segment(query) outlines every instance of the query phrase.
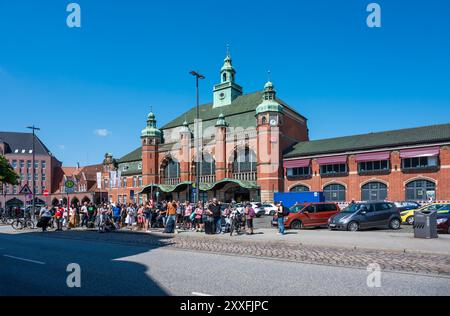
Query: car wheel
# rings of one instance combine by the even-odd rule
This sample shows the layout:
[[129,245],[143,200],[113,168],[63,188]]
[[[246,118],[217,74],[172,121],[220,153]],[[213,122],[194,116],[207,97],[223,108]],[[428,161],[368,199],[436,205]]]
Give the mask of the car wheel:
[[290,228],[296,230],[298,230],[302,228],[302,222],[298,220],[293,221],[290,225]]
[[389,223],[389,227],[394,230],[396,230],[400,229],[401,223],[401,221],[399,219],[395,218],[393,220],[392,218],[390,222]]
[[414,224],[414,218],[415,217],[411,216],[407,218],[406,221],[407,224],[412,225]]
[[347,229],[348,231],[355,232],[359,230],[359,224],[357,222],[353,221],[348,224]]

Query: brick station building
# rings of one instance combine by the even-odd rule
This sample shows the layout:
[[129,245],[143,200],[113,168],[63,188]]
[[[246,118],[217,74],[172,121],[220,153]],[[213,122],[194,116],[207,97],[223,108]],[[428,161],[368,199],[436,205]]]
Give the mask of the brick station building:
[[284,155],[285,181],[284,187],[286,191],[323,191],[328,201],[344,202],[353,201],[384,200],[401,201],[406,200],[425,201],[431,198],[437,200],[450,200],[450,124],[439,125],[335,138],[318,140],[298,143]]
[[[110,201],[127,202],[133,197],[135,201],[141,201],[158,192],[160,199],[176,198],[183,201],[187,199],[193,200],[193,195],[197,162],[200,176],[200,198],[204,200],[216,197],[222,201],[265,200],[272,200],[274,193],[284,188],[282,152],[298,142],[308,140],[307,119],[286,103],[277,97],[274,85],[270,81],[265,84],[263,91],[245,94],[242,87],[236,83],[236,71],[232,64],[231,56],[227,55],[220,71],[220,83],[213,87],[213,102],[199,106],[200,121],[198,130],[202,133],[196,131],[196,111],[195,107],[175,118],[161,128],[157,127],[155,114],[150,113],[147,118],[147,125],[141,132],[141,146],[116,161],[111,157],[106,158],[102,184],[108,188]],[[111,181],[111,177],[120,177],[119,181]]]

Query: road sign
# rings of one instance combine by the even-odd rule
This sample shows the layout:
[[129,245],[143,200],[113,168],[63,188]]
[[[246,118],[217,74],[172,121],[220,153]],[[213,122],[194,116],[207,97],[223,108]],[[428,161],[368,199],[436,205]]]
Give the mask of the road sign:
[[21,189],[19,193],[20,194],[28,195],[32,194],[32,192],[28,185],[26,183]]
[[66,180],[65,183],[65,192],[68,193],[74,193],[75,189],[75,185],[74,181],[70,180]]
[[49,191],[46,189],[45,191],[44,189],[43,195],[46,197],[50,196],[49,195]]

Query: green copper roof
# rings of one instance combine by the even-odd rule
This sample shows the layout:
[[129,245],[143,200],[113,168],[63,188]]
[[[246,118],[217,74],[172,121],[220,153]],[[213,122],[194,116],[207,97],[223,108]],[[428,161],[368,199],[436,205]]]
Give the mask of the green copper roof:
[[217,121],[215,126],[218,127],[227,127],[228,125],[223,114],[220,114],[220,115]]
[[256,115],[261,113],[270,112],[280,112],[280,114],[283,110],[283,108],[277,101],[271,100],[265,100],[264,102],[259,105],[256,109]]
[[118,162],[119,163],[127,162],[138,161],[142,159],[142,147],[138,147],[138,148],[127,154],[119,159]]
[[152,112],[148,113],[147,126],[143,129],[141,133],[141,137],[156,137],[161,138],[162,133],[156,126],[156,118],[154,113]]
[[450,124],[445,124],[441,125],[437,125],[397,130],[336,138],[325,139],[305,142],[301,142],[295,145],[283,155],[286,158],[290,158],[323,154],[341,153],[346,151],[367,150],[397,146],[408,145],[416,145],[441,142],[446,142],[450,141]]
[[[263,91],[253,93],[244,95],[238,97],[229,105],[221,107],[213,108],[213,103],[201,105],[199,111],[200,117],[203,121],[204,127],[208,125],[206,121],[212,121],[213,127],[221,113],[226,117],[227,123],[231,126],[237,126],[245,128],[256,126],[255,111],[262,101]],[[196,107],[194,107],[186,113],[183,113],[172,121],[162,127],[161,130],[182,126],[185,120],[191,125],[193,125],[196,114]],[[278,98],[277,100],[282,106],[290,109],[299,115],[300,117],[305,118]]]

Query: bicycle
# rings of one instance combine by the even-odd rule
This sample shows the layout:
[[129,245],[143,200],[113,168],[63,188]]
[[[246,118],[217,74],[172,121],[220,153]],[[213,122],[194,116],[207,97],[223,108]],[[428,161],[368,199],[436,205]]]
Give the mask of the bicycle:
[[11,224],[12,228],[16,230],[30,229],[34,229],[35,227],[35,226],[34,222],[30,219],[20,218],[15,218]]
[[230,236],[232,236],[234,231],[239,235],[240,232],[242,227],[243,215],[237,209],[233,209],[230,215],[231,226],[230,229]]

